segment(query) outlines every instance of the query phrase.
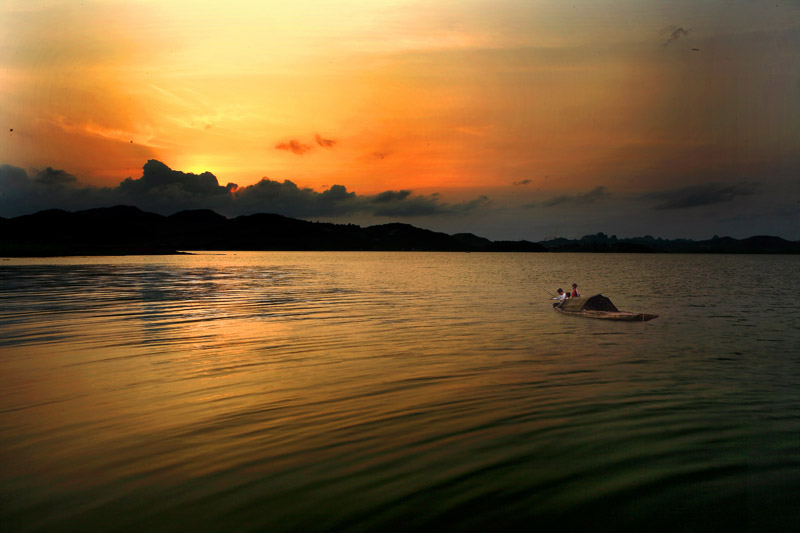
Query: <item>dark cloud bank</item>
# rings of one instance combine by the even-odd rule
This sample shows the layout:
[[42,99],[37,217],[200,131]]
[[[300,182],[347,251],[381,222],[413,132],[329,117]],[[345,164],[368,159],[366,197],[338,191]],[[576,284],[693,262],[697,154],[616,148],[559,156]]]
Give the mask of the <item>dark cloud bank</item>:
[[[553,207],[561,205],[567,205],[571,204],[576,205],[584,205],[589,204],[601,199],[609,196],[609,193],[604,186],[599,186],[586,193],[573,195],[560,195],[542,203],[542,207]],[[529,207],[534,207],[537,205],[534,204]]]
[[710,183],[694,186],[645,194],[643,198],[657,201],[654,209],[679,209],[711,205],[720,203],[729,202],[740,196],[750,196],[756,193],[756,185],[747,183],[729,184]]
[[[288,180],[280,182],[265,178],[253,185],[240,187],[232,183],[222,186],[213,174],[206,172],[200,175],[173,170],[155,159],[144,164],[142,178],[127,178],[116,187],[96,187],[81,185],[75,177],[62,170],[48,168],[30,177],[23,169],[7,165],[0,166],[0,216],[12,217],[55,208],[69,211],[124,204],[165,215],[185,210],[210,209],[226,216],[235,216],[262,212],[276,213],[295,218],[336,217],[355,215],[366,215],[401,218],[425,216],[465,214],[490,204],[489,199],[484,196],[462,203],[446,203],[436,194],[425,196],[413,195],[410,190],[387,191],[371,196],[359,195],[340,185],[335,185],[322,192],[300,187]],[[335,142],[320,138],[319,145]]]
[[[33,173],[10,165],[0,165],[0,220],[58,208],[70,212],[121,205],[135,206],[144,211],[166,216],[189,210],[211,210],[227,218],[269,212],[298,219],[334,221],[363,224],[425,220],[426,226],[453,233],[463,231],[466,225],[497,238],[526,238],[530,235],[585,235],[601,229],[625,232],[633,220],[643,232],[664,235],[665,229],[678,236],[704,237],[708,234],[779,235],[796,238],[797,202],[788,206],[764,204],[766,185],[741,181],[733,183],[707,183],[628,196],[612,192],[602,185],[582,193],[562,194],[525,204],[494,204],[486,195],[458,203],[445,201],[438,194],[416,195],[411,190],[389,190],[373,195],[360,195],[341,185],[334,185],[321,192],[301,187],[290,181],[277,182],[266,178],[252,185],[240,187],[233,183],[222,185],[211,172],[196,174],[173,170],[155,159],[144,164],[141,177],[125,179],[115,187],[88,186],[66,171],[50,168]],[[323,150],[328,139],[321,139],[316,144]],[[782,197],[791,199],[791,190]]]

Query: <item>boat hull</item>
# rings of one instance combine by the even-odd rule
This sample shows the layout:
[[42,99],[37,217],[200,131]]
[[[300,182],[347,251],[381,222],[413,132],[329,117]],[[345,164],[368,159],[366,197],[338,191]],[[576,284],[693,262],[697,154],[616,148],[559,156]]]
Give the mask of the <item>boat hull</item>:
[[556,311],[565,315],[587,318],[601,319],[617,321],[649,321],[659,316],[655,314],[639,313],[635,313],[623,311],[598,311],[592,310],[570,311],[564,310],[558,307],[553,307]]

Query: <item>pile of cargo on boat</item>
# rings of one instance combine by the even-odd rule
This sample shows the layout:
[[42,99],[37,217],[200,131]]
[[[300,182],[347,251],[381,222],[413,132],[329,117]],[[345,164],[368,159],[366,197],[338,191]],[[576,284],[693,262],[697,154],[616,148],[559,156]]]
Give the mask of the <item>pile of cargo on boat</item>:
[[568,298],[562,302],[555,303],[553,306],[556,311],[564,314],[583,317],[623,321],[644,321],[651,320],[657,317],[657,314],[636,313],[621,311],[612,303],[610,299],[600,294],[589,297],[580,297]]

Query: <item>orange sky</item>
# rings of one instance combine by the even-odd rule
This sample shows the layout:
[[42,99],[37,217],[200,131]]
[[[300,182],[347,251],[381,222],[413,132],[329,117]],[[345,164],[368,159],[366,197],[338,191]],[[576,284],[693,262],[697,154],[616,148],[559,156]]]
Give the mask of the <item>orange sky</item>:
[[140,177],[143,164],[153,158],[184,172],[212,172],[222,184],[252,185],[264,177],[322,191],[337,183],[363,195],[401,189],[465,199],[486,193],[499,205],[543,201],[558,195],[583,195],[600,185],[615,194],[634,195],[697,183],[759,181],[772,184],[795,166],[800,118],[797,102],[800,74],[800,10],[797,6],[758,2],[552,1],[294,1],[290,2],[116,1],[10,1],[0,5],[2,122],[9,132],[0,146],[0,162],[34,172],[48,166],[68,171],[86,184],[114,186],[127,177]]

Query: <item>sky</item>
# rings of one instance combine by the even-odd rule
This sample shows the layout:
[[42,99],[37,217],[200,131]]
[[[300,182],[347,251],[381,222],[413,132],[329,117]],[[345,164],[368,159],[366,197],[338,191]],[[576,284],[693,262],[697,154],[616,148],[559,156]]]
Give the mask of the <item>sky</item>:
[[210,208],[228,217],[267,211],[307,219],[368,225],[398,221],[448,233],[469,232],[493,239],[575,238],[599,232],[622,237],[644,236],[703,239],[722,234],[739,238],[767,234],[800,241],[800,3],[741,0],[572,0],[370,0],[217,1],[191,0],[4,0],[0,7],[0,217],[11,217],[51,208],[74,210],[124,203],[168,215],[184,209]]

